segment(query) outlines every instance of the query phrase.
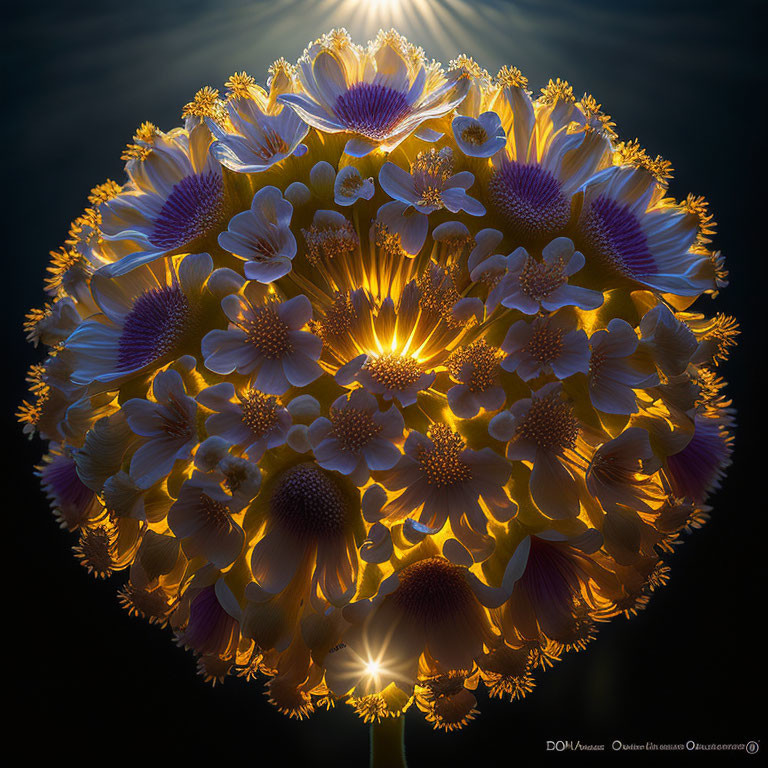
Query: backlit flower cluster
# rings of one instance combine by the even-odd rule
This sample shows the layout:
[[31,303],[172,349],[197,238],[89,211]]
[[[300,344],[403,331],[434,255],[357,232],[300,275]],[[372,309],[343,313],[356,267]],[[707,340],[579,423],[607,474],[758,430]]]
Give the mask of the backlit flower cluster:
[[38,472],[58,522],[79,537],[74,553],[97,578],[123,572],[118,598],[129,612],[171,629],[207,680],[264,674],[271,702],[297,718],[343,700],[368,722],[416,707],[438,728],[454,729],[475,717],[479,683],[494,697],[519,698],[533,689],[535,675],[591,640],[602,621],[644,608],[653,590],[667,581],[667,560],[684,532],[705,522],[708,499],[729,461],[733,415],[718,370],[738,334],[733,318],[692,307],[703,293],[713,298],[728,281],[721,255],[710,246],[715,224],[703,198],[669,196],[670,164],[619,137],[593,97],[579,97],[559,78],[534,95],[519,70],[505,67],[494,78],[465,55],[443,68],[392,30],[363,47],[336,29],[310,44],[296,65],[275,61],[264,88],[245,72],[231,76],[223,93],[204,87],[183,110],[184,125],[165,132],[144,122],[124,153],[126,180],[98,185],[49,266],[46,305],[28,314],[27,336],[47,354],[28,374],[32,393],[19,412],[26,431],[49,442]]

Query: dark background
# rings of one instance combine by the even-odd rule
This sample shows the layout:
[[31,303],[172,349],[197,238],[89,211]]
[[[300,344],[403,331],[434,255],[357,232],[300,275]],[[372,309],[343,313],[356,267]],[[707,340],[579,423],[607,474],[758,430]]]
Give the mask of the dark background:
[[[4,349],[10,350],[4,429],[4,549],[13,561],[4,581],[3,612],[7,704],[14,710],[11,737],[39,756],[81,760],[85,765],[130,759],[153,764],[209,760],[261,762],[272,750],[283,765],[364,765],[368,731],[345,706],[298,725],[269,706],[258,685],[233,679],[213,689],[196,676],[193,656],[175,647],[169,633],[127,616],[114,597],[122,576],[95,583],[69,552],[75,538],[57,529],[31,470],[43,451],[39,441],[24,440],[12,414],[24,394],[23,371],[39,357],[22,339],[22,313],[43,303],[42,282],[48,251],[59,246],[91,187],[109,177],[122,181],[120,152],[141,120],[151,120],[166,130],[178,123],[181,107],[202,84],[221,86],[228,75],[244,68],[264,81],[268,64],[280,55],[294,61],[310,38],[342,23],[363,43],[378,26],[364,0],[209,2],[60,3],[44,0],[4,13],[2,158],[5,222],[2,252],[7,274],[2,296]],[[505,62],[520,67],[536,90],[557,75],[571,80],[578,95],[590,89],[613,117],[623,138],[639,137],[651,154],[662,153],[676,168],[671,193],[681,198],[689,191],[707,196],[720,227],[716,242],[728,258],[732,283],[712,307],[705,297],[702,309],[737,314],[744,328],[739,349],[725,368],[739,412],[734,465],[714,501],[715,517],[674,554],[671,582],[638,618],[613,620],[590,646],[539,677],[538,686],[526,700],[512,704],[480,698],[481,717],[454,735],[434,732],[415,711],[407,716],[407,747],[412,766],[457,765],[496,757],[497,764],[531,765],[535,759],[572,762],[574,755],[546,753],[546,740],[571,739],[589,743],[634,742],[742,742],[762,739],[764,728],[764,581],[765,539],[758,527],[765,513],[764,387],[765,317],[765,186],[758,166],[764,153],[765,63],[757,48],[764,45],[765,4],[746,0],[725,2],[477,1],[400,0],[399,29],[444,63],[462,49],[494,72]],[[741,753],[720,761],[756,760]]]

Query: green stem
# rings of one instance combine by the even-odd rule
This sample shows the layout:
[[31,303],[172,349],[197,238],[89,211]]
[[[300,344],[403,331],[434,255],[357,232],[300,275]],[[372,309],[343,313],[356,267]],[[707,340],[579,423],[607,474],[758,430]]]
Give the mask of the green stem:
[[404,733],[404,715],[396,717],[387,717],[378,722],[370,725],[370,768],[407,768],[405,756]]

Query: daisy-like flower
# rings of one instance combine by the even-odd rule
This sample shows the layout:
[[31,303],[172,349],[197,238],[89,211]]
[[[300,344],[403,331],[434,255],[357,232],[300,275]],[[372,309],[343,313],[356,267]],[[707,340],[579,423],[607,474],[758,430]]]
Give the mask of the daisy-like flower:
[[238,619],[240,612],[235,598],[218,572],[209,566],[199,571],[188,586],[182,597],[179,609],[173,614],[172,623],[177,629],[177,640],[179,644],[203,656],[230,657],[235,653],[240,636],[240,628]]
[[282,302],[267,300],[265,291],[255,283],[247,283],[242,294],[232,294],[222,299],[222,307],[230,322],[229,330],[211,330],[202,340],[202,351],[207,369],[220,374],[228,374],[234,371],[250,377],[251,385],[265,394],[282,395],[292,386],[304,386],[315,380],[322,372],[317,363],[322,345],[321,339],[303,329],[312,317],[312,306],[304,294]]
[[[696,247],[699,218],[666,198],[666,188],[656,182],[653,176],[644,169],[617,165],[598,173],[584,185],[582,206],[578,221],[579,245],[594,266],[589,272],[596,275],[601,268],[609,278],[619,276],[655,290],[680,296],[696,296],[705,291],[716,290],[713,264],[707,253]],[[602,278],[606,285],[610,285],[610,279]]]
[[243,268],[246,279],[266,283],[276,280],[290,272],[297,249],[296,240],[290,228],[293,207],[276,187],[266,185],[254,195],[250,209],[235,216],[230,220],[227,230],[218,236],[219,245],[245,262]]
[[66,348],[72,357],[72,383],[104,389],[115,387],[138,373],[154,369],[184,353],[188,346],[194,348],[193,332],[199,332],[198,321],[206,300],[205,286],[213,267],[212,258],[207,254],[187,255],[178,265],[170,258],[135,269],[129,274],[111,279],[101,274],[94,275],[90,288],[101,313],[82,322],[65,342]]
[[205,118],[205,122],[214,138],[209,152],[226,168],[239,173],[257,173],[265,170],[292,154],[303,155],[306,151],[306,146],[301,144],[310,127],[294,112],[277,101],[278,96],[284,93],[296,92],[297,86],[294,69],[283,60],[278,60],[270,68],[270,77],[267,84],[269,91],[265,90],[244,73],[233,75],[228,82],[229,91],[222,115]]
[[[572,241],[562,236],[549,242],[542,251],[542,260],[538,260],[521,247],[509,255],[506,260],[506,272],[494,289],[495,298],[505,307],[518,310],[528,315],[543,311],[552,312],[566,306],[575,306],[589,311],[602,305],[604,298],[600,292],[568,284],[568,279],[585,265],[584,255],[575,250]],[[487,260],[478,264],[472,271],[472,275],[481,275],[489,266]]]
[[414,254],[419,252],[425,241],[428,229],[428,214],[444,208],[454,213],[462,211],[474,216],[484,216],[485,209],[480,202],[466,194],[466,190],[474,183],[474,175],[466,170],[453,175],[453,153],[448,146],[438,151],[433,148],[418,154],[410,173],[394,163],[386,161],[379,172],[379,184],[395,202],[385,204],[378,210],[377,219],[392,232],[399,235],[403,247],[407,253]]
[[487,411],[495,411],[502,407],[507,396],[499,382],[499,371],[502,352],[481,338],[466,346],[460,347],[453,351],[447,362],[447,367],[452,379],[459,382],[445,392],[449,405],[454,414],[461,418],[473,418],[483,409]]
[[487,536],[487,518],[480,504],[481,500],[494,517],[500,520],[508,520],[515,514],[516,506],[509,498],[504,488],[511,472],[511,465],[488,447],[477,451],[466,448],[463,439],[446,425],[436,424],[431,427],[428,436],[414,431],[409,434],[404,446],[404,454],[382,482],[390,492],[400,491],[381,511],[392,522],[416,515],[418,524],[438,533],[449,520],[453,535],[479,559],[487,557],[493,547]]
[[576,480],[568,462],[568,454],[576,448],[580,430],[579,422],[570,405],[561,398],[562,386],[559,382],[553,382],[532,393],[532,397],[519,400],[508,410],[494,416],[489,425],[489,433],[494,439],[507,443],[506,455],[510,461],[527,461],[533,464],[529,482],[530,491],[534,502],[544,514],[553,519],[576,517],[580,511]]
[[677,496],[690,498],[699,503],[703,502],[711,492],[719,487],[725,470],[731,462],[732,444],[733,439],[730,430],[733,424],[733,415],[729,409],[708,413],[697,413],[694,418],[694,434],[684,449],[666,458],[666,472]]
[[552,530],[524,538],[512,558],[518,561],[515,570],[522,572],[515,582],[509,600],[502,605],[500,612],[501,623],[507,637],[517,636],[522,641],[546,642],[550,640],[567,647],[582,647],[592,637],[594,619],[604,619],[616,613],[615,601],[623,596],[617,575],[606,567],[611,561],[597,553],[603,539],[594,529],[587,534],[570,539]]
[[373,197],[375,190],[373,178],[364,179],[356,167],[349,165],[340,169],[334,178],[334,202],[340,206],[350,206],[360,199],[369,200]]
[[520,79],[507,76],[493,107],[499,117],[501,126],[506,135],[506,147],[495,155],[488,190],[493,205],[505,222],[507,230],[513,232],[526,246],[545,242],[563,231],[571,218],[571,197],[596,171],[610,163],[610,139],[600,132],[587,129],[583,112],[569,98],[542,99],[534,104]]
[[353,604],[344,612],[352,621],[352,625],[342,637],[342,642],[326,658],[326,685],[338,696],[354,690],[356,695],[365,695],[372,682],[368,671],[372,662],[377,665],[375,688],[383,691],[391,682],[407,691],[416,681],[420,659],[436,672],[458,669],[469,670],[483,651],[483,646],[494,647],[498,642],[482,604],[467,578],[467,569],[441,557],[433,556],[409,564],[383,582],[374,600]]
[[157,373],[152,384],[153,401],[136,398],[126,401],[122,407],[128,425],[133,433],[141,438],[139,446],[131,458],[129,478],[140,488],[148,488],[170,473],[176,461],[190,459],[192,450],[198,441],[196,420],[197,412],[197,402],[187,395],[184,383],[179,373],[173,369]]
[[251,557],[251,571],[259,588],[270,595],[282,592],[295,578],[309,583],[312,599],[342,606],[355,591],[358,566],[357,543],[363,539],[359,492],[343,476],[323,469],[313,461],[303,461],[279,470],[262,485],[262,490],[254,503],[253,512],[262,530]]
[[356,382],[369,392],[382,395],[385,400],[396,400],[404,407],[416,403],[419,393],[430,389],[436,378],[435,368],[445,363],[450,354],[448,350],[459,345],[478,314],[482,317],[482,302],[477,298],[461,298],[446,270],[433,264],[416,279],[408,281],[402,288],[397,303],[389,294],[381,301],[377,301],[364,289],[338,295],[314,327],[324,342],[322,362],[342,386],[349,386]]
[[37,474],[40,478],[42,488],[48,499],[52,509],[61,526],[70,530],[74,530],[87,520],[97,517],[103,509],[95,492],[84,484],[78,475],[76,462],[71,456],[52,450],[37,469]]
[[323,132],[345,132],[354,135],[345,144],[345,153],[362,158],[378,147],[388,152],[392,150],[426,121],[438,118],[450,112],[466,95],[468,82],[457,73],[445,76],[436,65],[426,66],[422,54],[402,37],[393,32],[383,33],[365,49],[352,43],[345,31],[339,30],[325,36],[306,49],[298,64],[302,91],[295,94],[282,94],[277,100],[292,107],[305,122]]
[[169,252],[202,250],[199,246],[218,233],[227,213],[221,166],[209,152],[211,136],[205,125],[200,124],[189,130],[178,128],[166,134],[154,130],[144,143],[146,153],[128,162],[126,169],[129,180],[120,193],[100,204],[101,236],[118,250],[119,259],[103,268],[105,274],[112,277],[124,274]]
[[488,158],[494,155],[506,146],[506,134],[501,123],[501,119],[495,111],[486,111],[475,118],[465,115],[457,115],[452,122],[452,131],[457,145],[464,154],[471,157]]
[[639,340],[635,331],[627,322],[619,318],[613,318],[605,329],[596,331],[590,338],[589,381],[589,392],[591,401],[595,408],[605,413],[622,414],[631,414],[637,412],[638,408],[634,389],[638,389],[653,386],[658,383],[658,376],[640,368],[631,358],[637,348]]
[[396,464],[401,454],[395,442],[402,438],[404,423],[399,410],[393,406],[383,412],[379,410],[377,400],[363,389],[356,389],[349,396],[343,395],[336,399],[330,408],[329,418],[321,417],[315,420],[309,428],[309,437],[316,460],[323,469],[335,470],[349,476],[356,485],[362,486],[368,481],[371,471],[389,470]]
[[343,383],[353,379],[369,392],[380,395],[386,400],[396,400],[403,407],[416,404],[418,393],[428,389],[433,384],[436,375],[434,371],[426,372],[415,358],[391,353],[385,353],[377,355],[362,355],[340,370],[336,380]]
[[216,413],[206,418],[205,427],[209,435],[219,436],[232,445],[242,447],[244,453],[252,461],[258,461],[265,451],[285,444],[288,432],[292,422],[291,415],[276,396],[264,393],[252,388],[237,393],[234,386],[231,382],[223,382],[202,390],[196,397],[197,402]]
[[594,453],[586,473],[586,487],[590,494],[597,499],[605,511],[612,510],[617,504],[634,510],[650,512],[651,508],[647,502],[660,500],[650,476],[658,469],[658,463],[653,454],[647,430],[637,427],[630,427],[615,438],[601,445]]
[[528,381],[548,372],[552,372],[558,379],[564,379],[578,372],[587,373],[589,369],[590,351],[586,333],[580,329],[574,329],[570,323],[555,316],[535,317],[531,322],[521,320],[512,325],[506,335],[501,348],[507,355],[500,364],[503,369],[510,372],[516,372],[524,381]]
[[240,553],[244,540],[244,531],[232,518],[232,513],[238,511],[231,495],[223,491],[218,478],[194,471],[192,475],[182,486],[178,497],[168,512],[168,524],[172,532],[181,542],[181,547],[189,560],[200,556],[220,570],[232,564]]

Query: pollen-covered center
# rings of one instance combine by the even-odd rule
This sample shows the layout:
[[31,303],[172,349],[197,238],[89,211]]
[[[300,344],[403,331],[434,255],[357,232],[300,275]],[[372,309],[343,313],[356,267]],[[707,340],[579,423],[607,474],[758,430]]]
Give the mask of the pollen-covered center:
[[369,358],[364,366],[373,380],[388,390],[401,391],[406,389],[416,383],[422,375],[422,371],[416,359],[410,356],[389,353]]
[[218,531],[228,529],[230,518],[230,510],[226,505],[203,492],[201,492],[199,500],[200,509],[205,519],[207,526],[211,526]]
[[343,493],[330,473],[323,470],[313,463],[306,462],[297,465],[285,471],[276,484],[270,502],[270,510],[275,519],[298,534],[316,536],[342,533],[347,519],[347,507]]
[[588,371],[590,384],[594,386],[597,384],[601,377],[602,369],[606,359],[606,354],[599,349],[594,349],[591,354],[589,364],[589,369]]
[[171,392],[168,396],[168,401],[164,404],[164,408],[161,414],[162,428],[167,436],[175,439],[188,438],[192,438],[196,432],[196,426],[190,414],[175,393]]
[[447,362],[448,371],[454,379],[467,385],[471,392],[483,392],[496,384],[499,370],[499,364],[502,354],[498,348],[490,345],[483,339],[479,339],[467,346],[458,348],[452,353]]
[[332,425],[331,436],[338,440],[343,450],[357,453],[382,431],[382,426],[374,421],[372,411],[350,407],[337,409],[331,408],[329,414]]
[[334,106],[335,113],[340,122],[349,130],[374,140],[380,140],[388,137],[411,112],[411,108],[404,93],[380,84],[370,83],[356,83],[337,97]]
[[267,161],[278,155],[286,154],[289,149],[288,145],[279,133],[271,129],[264,130],[258,147],[253,150],[256,155],[262,160]]
[[175,185],[156,218],[149,240],[155,246],[165,249],[176,249],[206,234],[219,225],[224,213],[223,185],[221,176],[212,172],[187,176]]
[[465,569],[439,557],[430,557],[407,566],[399,575],[399,586],[389,597],[410,619],[423,620],[429,623],[444,620],[452,616],[463,615],[473,600],[473,594],[465,579]]
[[125,319],[118,345],[117,371],[134,370],[173,352],[189,328],[192,313],[188,299],[179,286],[175,285],[148,290],[137,298]]
[[543,323],[535,324],[533,332],[527,345],[526,350],[530,356],[541,364],[547,364],[558,359],[562,352],[564,344],[563,336],[564,336],[563,330]]
[[348,256],[359,248],[359,238],[351,222],[345,220],[344,225],[324,226],[313,225],[301,230],[307,245],[307,260],[315,266],[321,259],[329,260],[340,259]]
[[260,354],[269,359],[280,359],[294,349],[290,339],[288,326],[280,318],[276,310],[270,306],[255,308],[252,318],[248,322],[245,328],[248,342],[255,346]]
[[639,478],[638,474],[642,468],[640,459],[635,460],[635,467],[625,462],[618,461],[616,456],[602,453],[599,449],[594,455],[590,463],[587,475],[595,477],[606,485],[625,486],[631,486],[639,484],[648,484],[650,478]]
[[362,178],[359,174],[353,173],[348,174],[340,184],[341,192],[346,196],[352,196],[360,190],[364,183]]
[[443,206],[442,191],[447,180],[451,177],[453,169],[453,152],[448,146],[438,151],[433,146],[430,150],[419,152],[411,170],[415,184],[415,190],[422,204],[439,208]]
[[562,194],[560,184],[551,173],[538,164],[527,164],[507,161],[494,171],[489,183],[489,192],[491,201],[513,231],[520,236],[535,239],[545,235],[549,235],[565,227],[570,217],[570,201]]
[[603,195],[599,195],[591,204],[582,224],[582,232],[588,250],[600,257],[604,263],[631,278],[641,277],[655,272],[656,266],[648,247],[647,240],[637,219],[627,205],[619,203]]
[[275,396],[265,394],[255,389],[251,389],[241,397],[241,404],[242,420],[255,436],[260,437],[268,433],[277,423],[277,413],[280,403]]
[[477,123],[471,123],[462,131],[461,136],[462,140],[468,144],[475,146],[480,146],[488,140],[488,134],[481,124]]
[[430,429],[429,436],[432,442],[432,447],[419,446],[418,457],[419,466],[428,483],[441,488],[460,484],[471,480],[472,474],[470,466],[463,460],[462,455],[465,445],[460,435],[452,431],[447,425],[437,424]]
[[546,396],[533,399],[527,414],[517,428],[517,434],[526,439],[531,440],[543,449],[548,450],[561,451],[574,448],[579,431],[578,422],[571,407],[561,399],[558,393],[554,392]]
[[519,282],[522,292],[535,301],[540,301],[546,298],[558,288],[566,283],[565,266],[562,259],[557,259],[552,262],[539,261],[529,256],[519,276]]

